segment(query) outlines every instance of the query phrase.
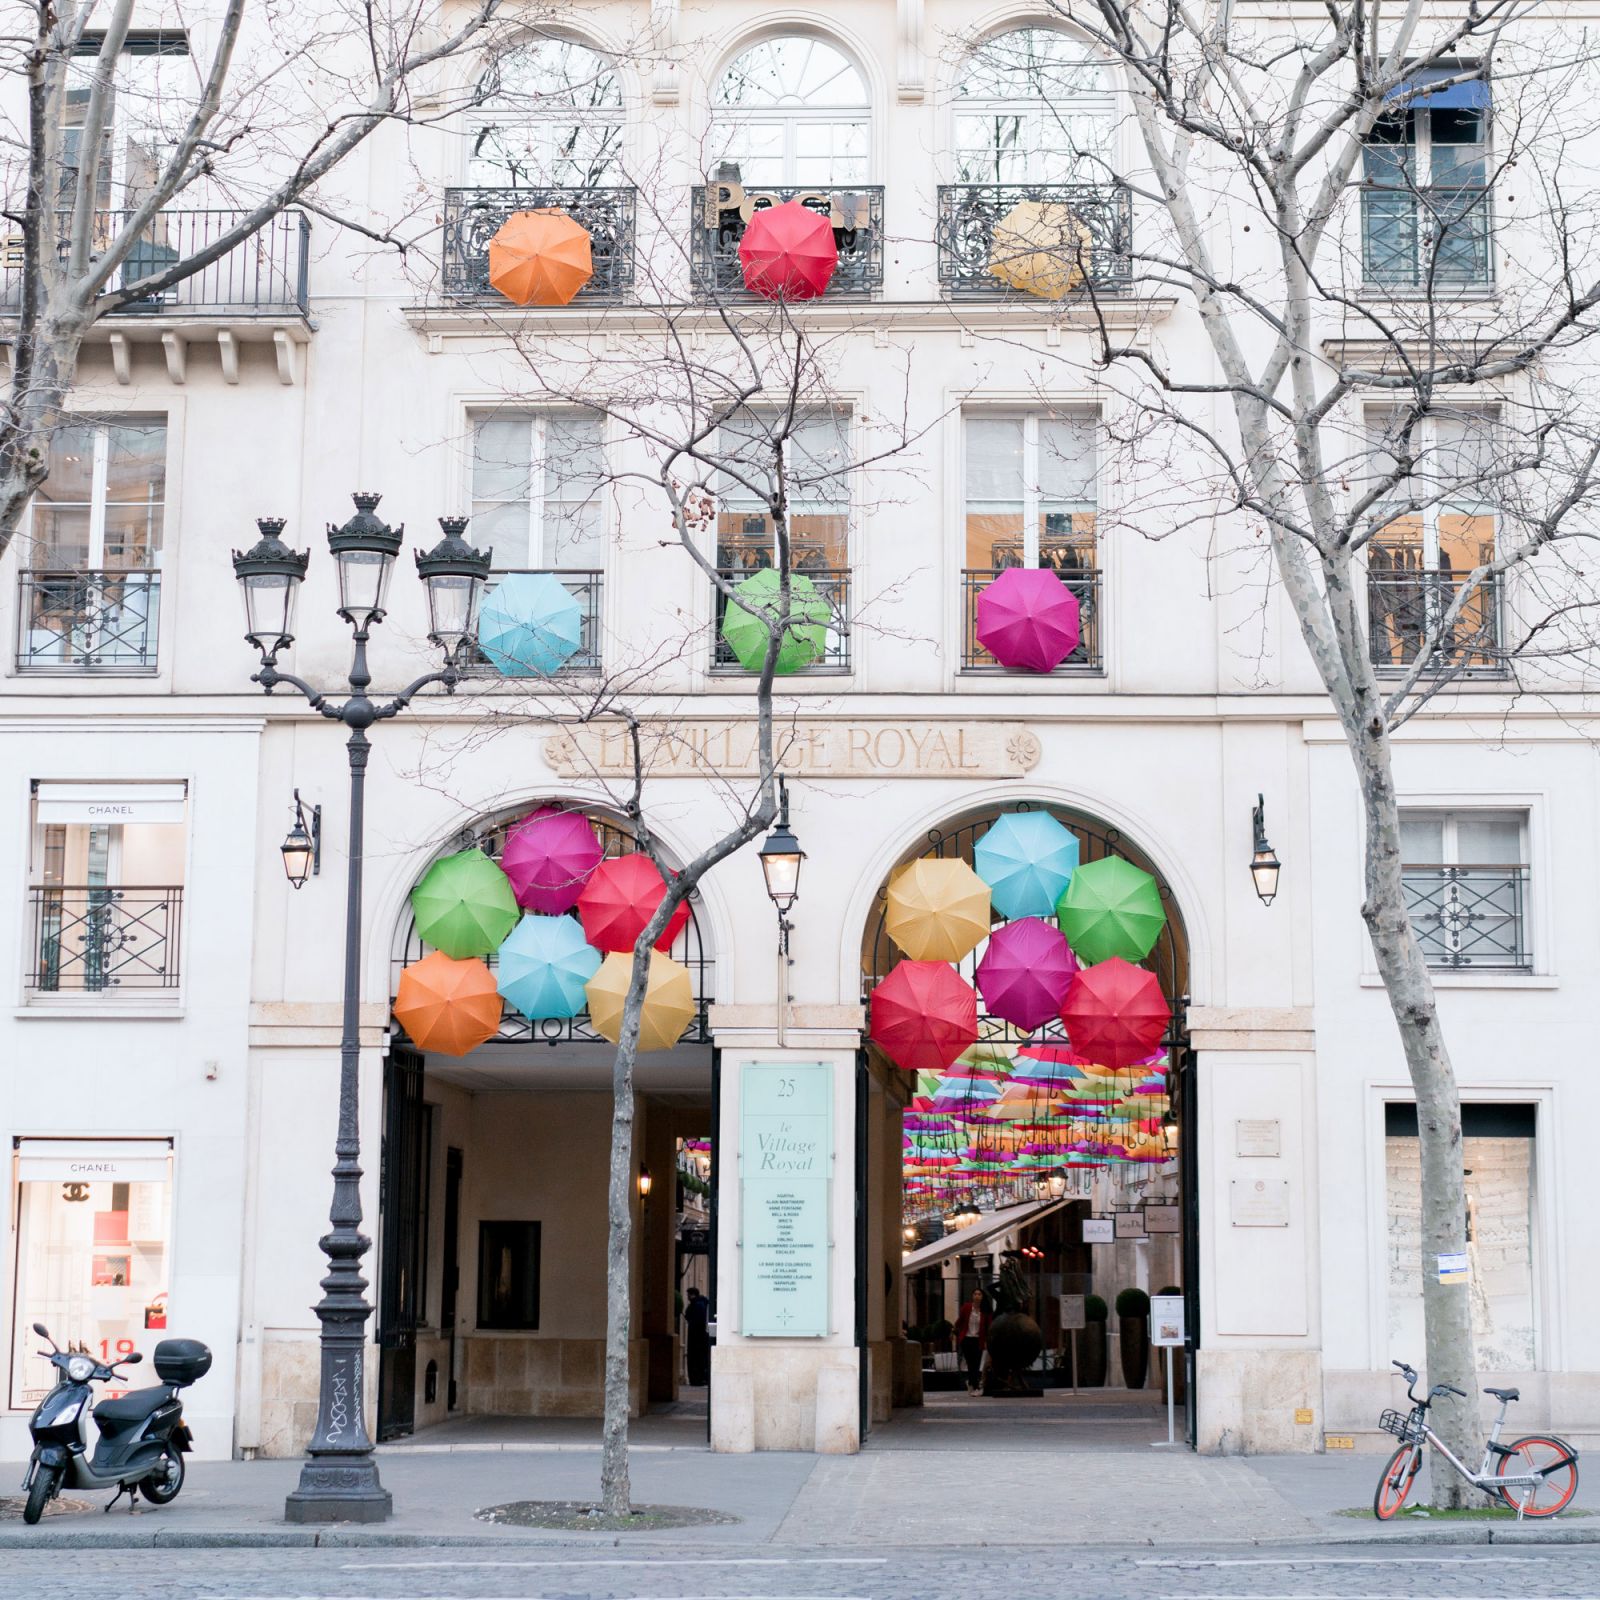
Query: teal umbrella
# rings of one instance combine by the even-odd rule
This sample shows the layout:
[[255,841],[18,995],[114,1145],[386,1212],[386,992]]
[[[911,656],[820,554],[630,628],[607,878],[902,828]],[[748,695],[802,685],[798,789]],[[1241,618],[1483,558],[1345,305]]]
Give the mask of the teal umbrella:
[[[775,569],[763,568],[735,587],[736,602],[729,602],[720,628],[723,636],[743,669],[759,672],[764,662],[770,627],[775,626],[781,613],[781,577]],[[789,622],[784,631],[774,670],[779,674],[791,674],[820,660],[826,651],[826,626],[831,616],[830,608],[810,579],[799,573],[790,573]]]
[[499,948],[496,984],[502,997],[531,1021],[569,1018],[581,1012],[587,1004],[585,986],[601,966],[602,954],[586,943],[580,924],[569,915],[525,915]]
[[1151,951],[1167,920],[1155,878],[1121,857],[1109,857],[1077,867],[1057,906],[1057,921],[1074,952],[1086,966],[1117,957],[1128,962],[1140,962]]
[[521,914],[508,878],[482,851],[475,848],[436,861],[412,891],[411,904],[418,934],[424,941],[454,959],[487,956],[497,948],[517,924]]
[[559,671],[583,644],[583,611],[571,593],[549,573],[512,573],[501,579],[483,600],[479,613],[478,644],[480,651],[502,675],[513,677],[549,676]]
[[1045,811],[1003,813],[975,844],[974,865],[979,876],[990,886],[993,908],[1009,919],[1051,917],[1079,862],[1079,838]]

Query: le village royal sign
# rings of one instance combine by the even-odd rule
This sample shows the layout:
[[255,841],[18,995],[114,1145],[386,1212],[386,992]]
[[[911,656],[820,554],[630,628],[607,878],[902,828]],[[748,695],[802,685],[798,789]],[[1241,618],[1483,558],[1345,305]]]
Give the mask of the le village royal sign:
[[[779,722],[773,733],[781,771],[813,778],[931,778],[936,777],[1023,778],[1041,757],[1039,739],[1021,722],[992,722],[880,719],[804,719]],[[652,721],[643,726],[641,743],[646,770],[655,777],[756,776],[756,728],[750,720],[716,719],[692,721]],[[596,724],[560,732],[546,740],[545,756],[558,776],[574,778],[630,776],[634,752],[625,726]]]

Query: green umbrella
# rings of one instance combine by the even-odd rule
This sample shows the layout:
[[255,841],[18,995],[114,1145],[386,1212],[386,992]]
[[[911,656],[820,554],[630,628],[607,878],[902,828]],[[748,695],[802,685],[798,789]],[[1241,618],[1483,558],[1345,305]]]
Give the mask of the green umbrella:
[[[720,631],[743,669],[759,672],[765,659],[770,623],[775,624],[781,611],[780,574],[773,568],[763,568],[736,586],[734,593],[742,604],[729,602]],[[821,660],[826,648],[826,626],[832,613],[810,579],[797,573],[790,573],[790,619],[779,648],[775,669],[778,674],[790,674]]]
[[488,955],[497,949],[520,920],[521,913],[507,875],[480,850],[473,848],[436,862],[410,894],[417,930],[422,939],[454,960]]
[[1112,856],[1078,867],[1057,904],[1057,921],[1074,953],[1084,964],[1094,964],[1116,956],[1133,963],[1142,960],[1153,947],[1166,921],[1158,887],[1152,876],[1121,857]]

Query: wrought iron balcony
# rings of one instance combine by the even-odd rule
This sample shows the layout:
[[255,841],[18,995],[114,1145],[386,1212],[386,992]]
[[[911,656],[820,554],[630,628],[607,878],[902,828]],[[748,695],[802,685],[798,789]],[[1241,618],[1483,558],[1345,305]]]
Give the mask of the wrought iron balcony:
[[[1096,567],[1086,565],[1056,573],[1079,600],[1081,633],[1079,645],[1056,671],[1084,675],[1098,674],[1104,670],[1100,620],[1101,573]],[[977,640],[977,603],[979,595],[1005,568],[963,569],[962,579],[963,640],[961,666],[963,673],[1007,675],[1008,670],[1002,667]],[[1029,672],[1016,676],[1038,676]]]
[[826,296],[868,297],[882,289],[884,266],[884,190],[880,185],[818,191],[802,187],[745,188],[735,183],[692,188],[690,226],[693,288],[697,299],[710,299],[730,295],[754,297],[746,290],[738,251],[747,223],[741,208],[750,204],[759,209],[797,199],[809,209],[830,219],[839,259]]
[[1451,969],[1532,970],[1526,903],[1529,872],[1527,865],[1408,865],[1403,866],[1403,882],[1413,927],[1429,966]]
[[958,296],[1020,295],[992,273],[995,227],[1019,204],[1025,201],[1067,208],[1087,232],[1087,244],[1074,259],[1084,274],[1081,292],[1128,293],[1131,281],[1132,209],[1130,191],[1122,184],[984,184],[939,186],[936,232],[939,280],[944,294]]
[[1474,185],[1446,185],[1420,188],[1364,184],[1360,187],[1363,279],[1368,286],[1405,289],[1487,288],[1493,285],[1492,188]]
[[[490,587],[501,578],[516,574],[543,575],[555,578],[573,597],[582,611],[582,629],[580,647],[561,669],[561,675],[596,673],[601,669],[599,630],[603,591],[603,572],[571,569],[502,569],[491,572]],[[478,677],[495,677],[498,670],[480,653],[463,668],[467,674]],[[538,682],[537,678],[519,678],[511,681],[522,683]]]
[[[1454,572],[1424,569],[1421,550],[1415,545],[1373,543],[1369,548],[1367,583],[1369,650],[1374,665],[1382,671],[1402,671],[1416,661],[1428,633],[1437,634],[1463,583]],[[1508,670],[1502,639],[1502,581],[1498,576],[1476,588],[1434,647],[1425,669],[1432,675],[1505,676]]]
[[[793,575],[810,581],[829,610],[822,659],[801,670],[805,674],[847,673],[851,670],[850,569],[795,569]],[[720,589],[714,589],[715,639],[713,670],[720,673],[741,673],[745,671],[722,633],[722,623],[729,603]],[[736,585],[763,568],[727,567],[719,569],[719,576]]]
[[488,275],[488,246],[495,233],[514,213],[551,208],[564,211],[590,233],[593,275],[578,293],[577,302],[623,301],[633,292],[636,191],[632,186],[612,187],[503,187],[451,188],[445,189],[441,281],[442,293],[449,299],[501,298],[491,288]]
[[180,930],[183,890],[177,887],[87,886],[35,886],[29,891],[33,915],[33,958],[25,985],[32,992],[69,995],[177,989],[179,982]]
[[19,574],[17,667],[20,673],[98,672],[117,673],[153,673],[157,666],[161,574],[153,570],[113,570],[27,569]]

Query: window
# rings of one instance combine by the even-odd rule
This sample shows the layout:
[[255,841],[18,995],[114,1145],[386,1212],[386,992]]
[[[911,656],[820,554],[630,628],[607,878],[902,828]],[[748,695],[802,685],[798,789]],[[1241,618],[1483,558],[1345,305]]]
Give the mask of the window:
[[604,564],[605,528],[605,467],[600,418],[586,414],[543,413],[486,417],[474,422],[474,452],[472,477],[473,537],[479,548],[493,547],[497,569],[600,569]]
[[814,38],[792,36],[766,40],[743,52],[726,68],[714,91],[707,171],[715,171],[722,162],[736,163],[745,186],[818,188],[866,183],[869,168],[870,100],[864,76],[836,47]]
[[481,105],[473,111],[469,130],[468,183],[480,187],[589,187],[612,182],[621,155],[623,102],[619,79],[611,63],[594,51],[570,40],[547,39],[515,47],[494,58],[479,85]]
[[[164,163],[194,111],[197,79],[184,32],[129,32],[112,79],[110,113],[96,165],[95,204],[98,210],[120,212],[135,208],[157,184]],[[105,35],[93,32],[83,37],[68,64],[63,110],[59,195],[62,206],[71,206],[85,154],[81,143],[93,92],[93,78]]]
[[1083,638],[1066,666],[1099,666],[1097,537],[1097,419],[1087,415],[1029,413],[1014,416],[975,414],[965,417],[965,558],[966,638],[962,665],[969,669],[995,669],[994,661],[975,640],[976,597],[999,572],[1009,567],[1044,567],[1054,570],[1078,597]]
[[1526,814],[1517,812],[1417,810],[1402,813],[1400,835],[1404,882],[1412,924],[1429,966],[1453,970],[1531,971],[1532,963],[1527,916],[1528,867]]
[[540,1287],[541,1225],[538,1221],[480,1221],[478,1269],[477,1327],[481,1330],[537,1331],[539,1325]]
[[1410,288],[1481,286],[1490,283],[1489,86],[1483,79],[1449,83],[1463,68],[1434,68],[1422,70],[1390,93],[1393,109],[1374,124],[1363,151],[1362,260],[1364,281],[1371,285]]

